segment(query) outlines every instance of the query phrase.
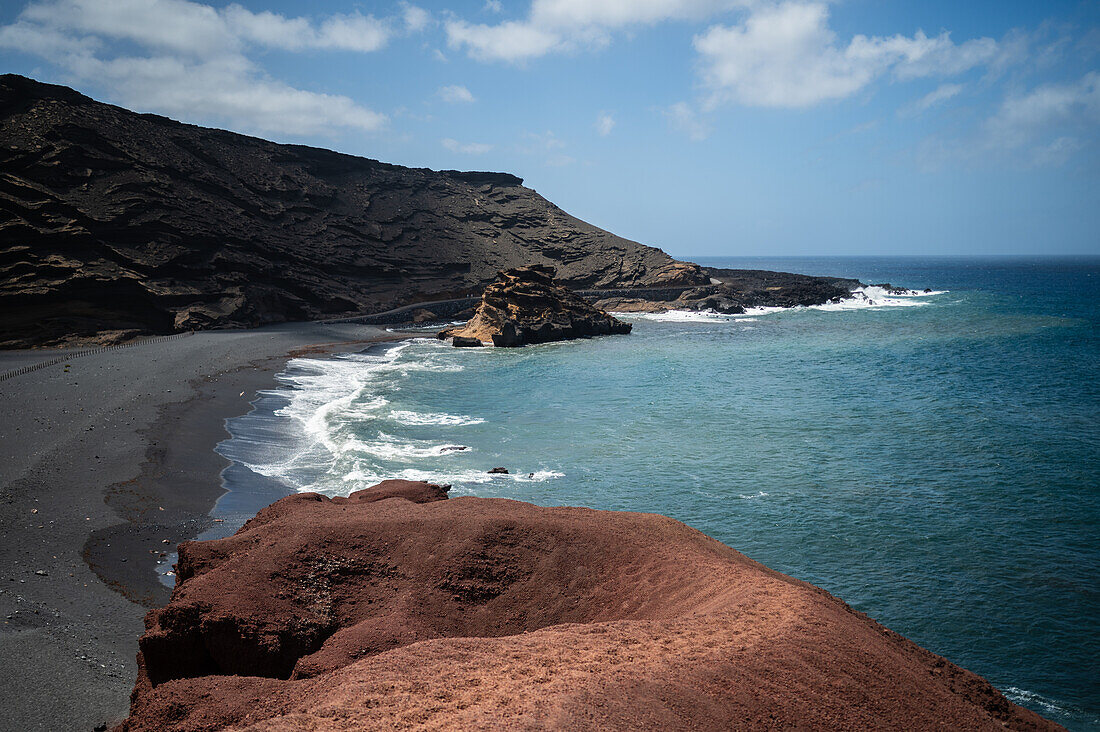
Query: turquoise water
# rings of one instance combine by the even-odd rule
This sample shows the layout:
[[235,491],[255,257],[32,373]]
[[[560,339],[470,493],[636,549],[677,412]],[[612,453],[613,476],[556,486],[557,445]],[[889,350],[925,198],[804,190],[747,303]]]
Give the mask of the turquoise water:
[[[453,349],[429,338],[334,360],[295,360],[282,377],[283,387],[263,395],[252,415],[230,422],[233,438],[218,448],[237,463],[225,475],[229,493],[218,510],[232,517],[235,499],[260,490],[275,496],[293,489],[346,493],[390,476],[453,482],[453,494],[505,496],[537,503],[658,512],[680,519],[778,570],[821,586],[882,623],[987,678],[1014,700],[1074,729],[1100,729],[1100,693],[1097,686],[1100,487],[1100,259],[705,259],[704,264],[829,274],[946,293],[875,301],[879,306],[769,312],[747,317],[658,320],[636,317],[632,335],[516,349]],[[509,468],[507,477],[485,474],[494,465]]]

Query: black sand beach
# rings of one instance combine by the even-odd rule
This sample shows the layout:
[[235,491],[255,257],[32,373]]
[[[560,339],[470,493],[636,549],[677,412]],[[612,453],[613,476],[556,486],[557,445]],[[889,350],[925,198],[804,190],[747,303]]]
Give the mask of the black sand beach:
[[[377,327],[351,324],[294,324],[247,331],[213,331],[86,356],[0,381],[0,441],[4,447],[0,473],[0,699],[6,730],[90,730],[123,720],[136,673],[135,656],[145,611],[168,600],[168,589],[158,582],[155,566],[158,556],[209,527],[211,507],[222,492],[219,475],[228,462],[212,449],[225,436],[224,419],[245,413],[257,390],[273,386],[272,377],[299,348],[315,352],[360,350],[373,342],[405,338]],[[0,353],[0,373],[58,356],[57,350]]]

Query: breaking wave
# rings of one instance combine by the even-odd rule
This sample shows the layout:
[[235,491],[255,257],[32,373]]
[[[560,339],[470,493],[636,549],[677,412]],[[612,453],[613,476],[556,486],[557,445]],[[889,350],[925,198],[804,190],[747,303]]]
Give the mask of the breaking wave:
[[710,310],[699,311],[681,310],[669,310],[661,313],[613,312],[614,316],[631,320],[641,319],[662,322],[691,323],[740,322],[753,322],[760,316],[781,312],[816,310],[830,312],[897,307],[913,307],[931,304],[927,298],[948,293],[946,290],[922,291],[897,289],[891,290],[875,286],[867,286],[853,290],[850,297],[833,302],[818,305],[793,307],[765,306],[747,308],[741,314],[725,314]]

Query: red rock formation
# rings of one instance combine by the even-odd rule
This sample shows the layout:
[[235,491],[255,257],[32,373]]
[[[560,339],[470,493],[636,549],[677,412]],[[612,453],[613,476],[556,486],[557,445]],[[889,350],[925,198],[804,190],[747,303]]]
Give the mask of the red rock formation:
[[1011,703],[984,681],[877,624],[816,587],[776,573],[677,521],[656,515],[535,506],[503,499],[445,498],[445,487],[389,480],[343,500],[307,493],[282,499],[260,513],[231,538],[180,545],[179,584],[168,607],[150,612],[141,645],[141,671],[124,730],[207,730],[227,727],[275,730],[350,730],[386,728],[723,729],[739,728],[1052,729],[1057,726]]

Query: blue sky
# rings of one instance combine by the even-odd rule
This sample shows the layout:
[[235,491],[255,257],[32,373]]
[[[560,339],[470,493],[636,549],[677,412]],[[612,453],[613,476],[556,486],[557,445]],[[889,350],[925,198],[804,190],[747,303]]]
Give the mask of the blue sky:
[[473,0],[469,2],[202,2],[198,0],[33,0],[0,6],[0,69],[74,87],[95,98],[192,122],[414,166],[509,171],[569,212],[607,229],[681,256],[845,254],[1100,254],[1100,2],[824,0]]

